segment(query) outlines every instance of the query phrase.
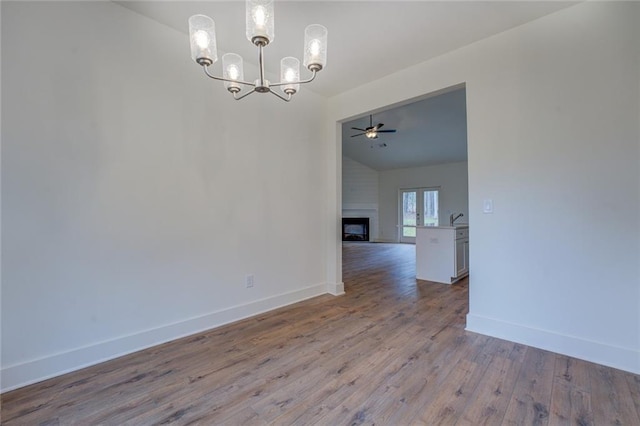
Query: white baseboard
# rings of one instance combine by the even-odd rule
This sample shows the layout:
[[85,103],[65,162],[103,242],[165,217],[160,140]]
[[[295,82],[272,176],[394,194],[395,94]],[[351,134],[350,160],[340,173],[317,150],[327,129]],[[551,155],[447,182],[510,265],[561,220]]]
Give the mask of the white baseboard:
[[613,346],[568,335],[559,334],[551,331],[532,328],[491,318],[476,315],[468,314],[466,330],[554,352],[603,365],[609,366],[636,374],[640,374],[640,351],[628,348]]
[[337,296],[344,295],[345,293],[344,288],[344,284],[345,283],[342,282],[338,283],[328,283],[327,286],[327,292],[332,295]]
[[327,285],[324,283],[236,306],[201,316],[110,340],[33,360],[3,368],[0,373],[1,393],[74,371],[173,340],[201,332],[317,296],[327,293]]

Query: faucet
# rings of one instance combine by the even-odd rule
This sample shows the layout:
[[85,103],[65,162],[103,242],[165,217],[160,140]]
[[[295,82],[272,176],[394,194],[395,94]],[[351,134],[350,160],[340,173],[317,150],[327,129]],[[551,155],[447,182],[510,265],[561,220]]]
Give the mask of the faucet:
[[454,216],[453,212],[450,216],[450,226],[454,226],[454,222],[459,218],[463,216],[462,212]]

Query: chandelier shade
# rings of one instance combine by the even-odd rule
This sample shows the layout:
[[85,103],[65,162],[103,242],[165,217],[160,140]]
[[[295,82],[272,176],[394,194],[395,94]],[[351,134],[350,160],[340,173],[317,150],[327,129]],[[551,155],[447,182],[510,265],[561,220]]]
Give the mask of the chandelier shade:
[[[270,82],[265,78],[264,61],[264,48],[274,40],[274,0],[246,0],[246,35],[249,41],[258,48],[258,63],[259,77],[251,82],[244,81],[243,58],[235,53],[226,53],[222,58],[222,77],[213,75],[209,68],[218,60],[214,20],[204,15],[195,15],[189,18],[189,34],[192,59],[201,66],[208,77],[215,80],[223,81],[226,89],[233,95],[234,99],[239,100],[253,93],[270,93],[287,102],[291,100],[293,95],[299,91],[299,87],[314,80],[317,73],[326,66],[327,54],[327,30],[324,26],[315,24],[309,26],[305,29],[304,48],[304,65],[311,74],[308,78],[301,80],[300,71],[300,61],[293,57],[286,57],[281,60],[280,81],[275,83]],[[280,87],[280,91],[273,91],[275,87]],[[241,93],[245,87],[250,90]]]
[[257,40],[263,41],[265,45],[273,41],[275,36],[274,29],[274,22],[275,18],[274,11],[274,4],[273,0],[248,0],[246,3],[246,35],[249,41],[255,44]]
[[293,94],[299,90],[299,84],[296,84],[296,82],[300,81],[300,62],[297,58],[293,57],[286,57],[281,60],[281,81],[289,83],[282,86],[284,92],[293,91]]
[[321,25],[313,24],[315,25],[310,25],[305,29],[304,52],[304,66],[310,69],[313,67],[319,67],[318,70],[321,70],[326,65],[327,51],[327,39],[328,33],[326,28]]
[[211,65],[217,61],[217,51],[215,31],[215,24],[213,20],[207,16],[203,15],[195,15],[189,18],[189,27],[192,58],[196,63],[207,62]]
[[243,60],[241,56],[234,53],[228,53],[222,56],[223,78],[230,80],[224,82],[225,87],[231,92],[236,91],[240,91],[241,87],[238,81],[243,81],[244,77],[243,68]]

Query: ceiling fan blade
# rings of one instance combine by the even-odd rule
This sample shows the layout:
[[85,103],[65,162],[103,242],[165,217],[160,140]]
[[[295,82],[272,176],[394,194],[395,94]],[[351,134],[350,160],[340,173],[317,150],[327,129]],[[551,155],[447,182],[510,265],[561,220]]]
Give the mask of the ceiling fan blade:
[[376,132],[381,133],[394,133],[398,130],[394,129],[389,129],[387,130],[379,130]]
[[365,133],[360,133],[358,134],[353,135],[350,137],[362,136],[360,135],[365,135]]
[[380,123],[375,126],[377,130],[378,129],[379,129],[384,126],[384,123]]
[[364,132],[368,131],[366,129],[356,128],[357,127],[352,127],[351,129],[360,131]]

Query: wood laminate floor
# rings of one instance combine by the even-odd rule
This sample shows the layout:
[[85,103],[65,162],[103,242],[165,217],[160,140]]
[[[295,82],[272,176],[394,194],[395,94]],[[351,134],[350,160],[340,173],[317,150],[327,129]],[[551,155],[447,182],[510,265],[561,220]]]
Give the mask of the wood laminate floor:
[[7,393],[1,396],[3,425],[146,425],[150,424],[299,425],[344,425],[367,424],[390,425],[501,425],[606,425],[615,424],[640,425],[640,376],[526,346],[464,331],[468,302],[468,284],[466,280],[451,286],[415,280],[414,245],[347,243],[343,250],[346,296],[336,297],[326,295]]

